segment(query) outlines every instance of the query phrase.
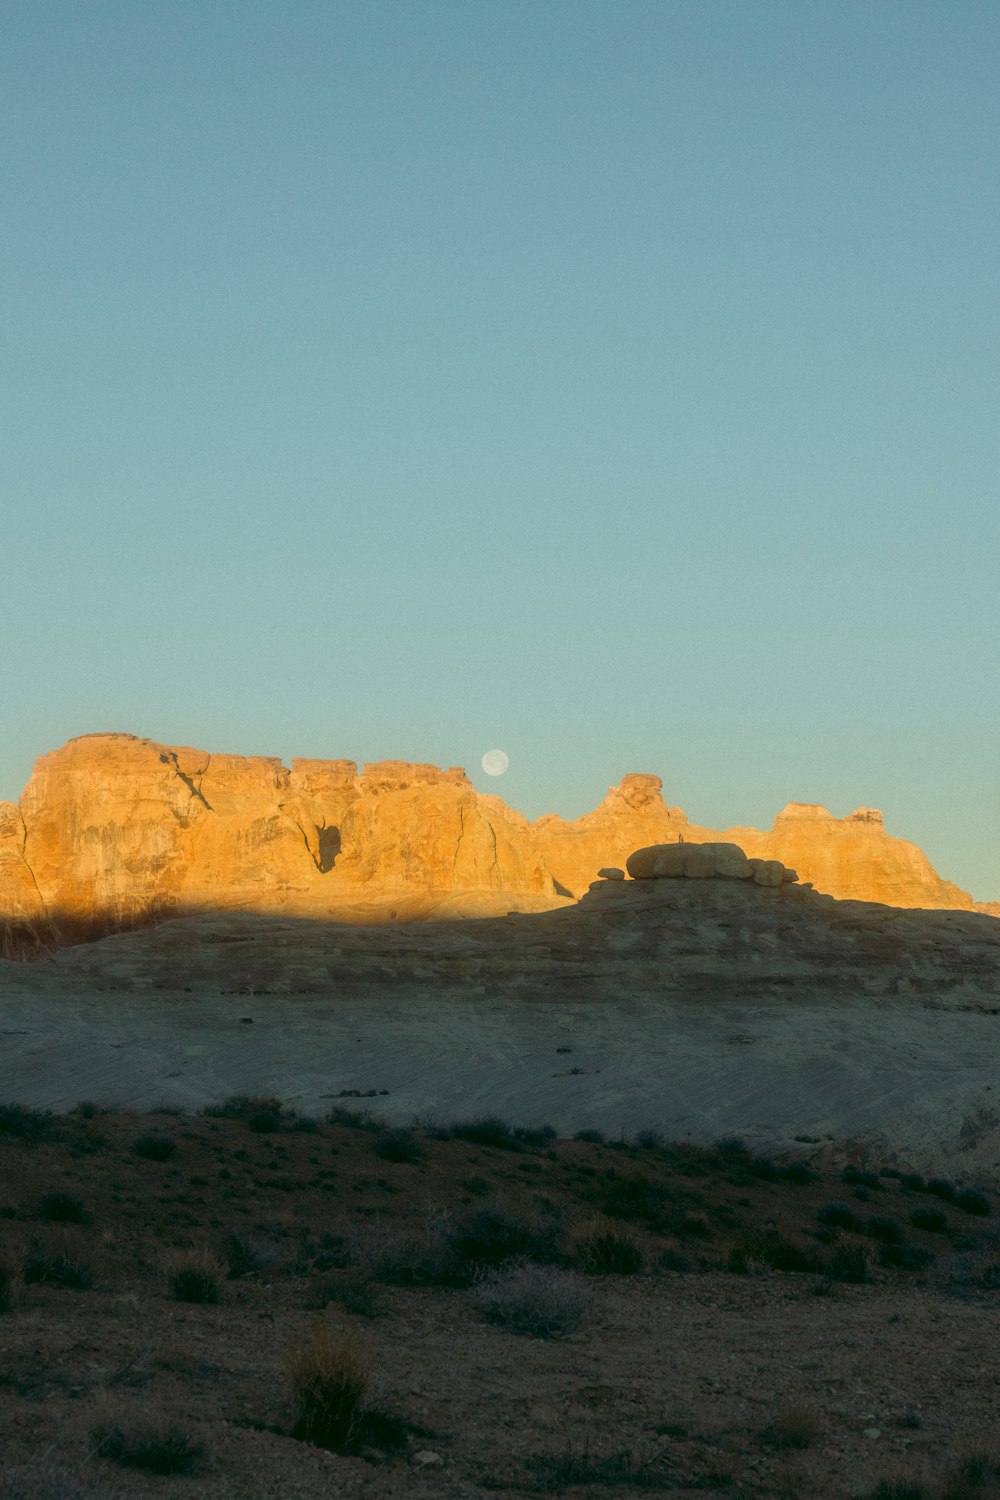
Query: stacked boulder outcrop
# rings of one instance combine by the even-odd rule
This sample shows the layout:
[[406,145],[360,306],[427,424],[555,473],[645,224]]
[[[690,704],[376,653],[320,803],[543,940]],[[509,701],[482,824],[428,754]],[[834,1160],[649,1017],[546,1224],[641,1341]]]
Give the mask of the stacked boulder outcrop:
[[635,851],[626,862],[627,873],[635,880],[678,878],[702,879],[749,880],[760,886],[775,887],[798,881],[797,872],[787,867],[780,860],[749,857],[738,844],[725,842],[688,843],[679,842],[647,846]]

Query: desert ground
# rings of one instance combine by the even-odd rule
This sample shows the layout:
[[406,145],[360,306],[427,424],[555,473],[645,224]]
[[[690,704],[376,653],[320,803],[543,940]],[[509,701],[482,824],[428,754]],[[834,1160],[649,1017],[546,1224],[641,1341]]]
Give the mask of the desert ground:
[[[0,1445],[6,1497],[193,1497],[460,1496],[666,1492],[707,1498],[995,1495],[1000,1232],[994,1195],[888,1168],[779,1163],[728,1140],[715,1149],[668,1145],[650,1133],[638,1141],[563,1140],[482,1118],[432,1130],[385,1129],[343,1104],[323,1121],[281,1110],[276,1101],[235,1099],[205,1115],[103,1113],[89,1100],[65,1117],[7,1110],[0,1117],[0,1244],[7,1273],[0,1329]],[[345,1360],[371,1362],[348,1424],[322,1446],[304,1437],[288,1365],[326,1329],[325,1379],[343,1382]]]
[[488,920],[363,929],[246,913],[205,913],[0,967],[0,1457],[3,1500],[180,1497],[456,1496],[638,1493],[824,1500],[963,1500],[1000,1494],[998,1414],[1000,922],[976,913],[907,911],[734,882],[605,882],[574,908]]

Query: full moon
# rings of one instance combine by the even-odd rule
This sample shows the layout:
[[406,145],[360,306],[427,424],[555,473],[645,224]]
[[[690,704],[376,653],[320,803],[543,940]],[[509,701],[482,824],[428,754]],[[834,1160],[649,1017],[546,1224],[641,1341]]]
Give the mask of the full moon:
[[502,749],[491,749],[482,758],[482,768],[489,776],[499,776],[505,773],[509,765],[509,757]]

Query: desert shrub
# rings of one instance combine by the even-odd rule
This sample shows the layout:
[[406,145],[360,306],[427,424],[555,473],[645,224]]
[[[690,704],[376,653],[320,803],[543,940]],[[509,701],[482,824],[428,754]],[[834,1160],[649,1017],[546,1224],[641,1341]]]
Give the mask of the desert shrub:
[[866,1221],[865,1232],[869,1237],[885,1245],[902,1245],[905,1241],[905,1235],[902,1227],[897,1220],[887,1215],[873,1215]]
[[632,1235],[597,1219],[577,1242],[577,1258],[583,1270],[591,1274],[616,1274],[625,1275],[636,1274],[644,1269],[645,1257],[641,1246]]
[[973,1188],[967,1188],[958,1191],[953,1200],[956,1207],[970,1214],[980,1216],[988,1216],[991,1212],[991,1201],[983,1192]]
[[872,1191],[884,1191],[884,1186],[877,1174],[870,1171],[865,1171],[853,1166],[848,1166],[843,1169],[841,1176],[843,1181],[850,1184],[864,1187]]
[[785,1450],[800,1450],[810,1447],[820,1435],[821,1425],[819,1415],[813,1408],[803,1405],[793,1405],[784,1409],[778,1416],[774,1423],[762,1432],[761,1438],[769,1446]]
[[662,1269],[679,1274],[685,1274],[691,1270],[691,1265],[687,1256],[674,1249],[666,1249],[660,1257],[660,1265]]
[[184,1252],[168,1262],[168,1282],[171,1294],[176,1301],[197,1304],[217,1304],[220,1299],[220,1281],[225,1271],[224,1266],[207,1251]]
[[597,1144],[603,1144],[605,1140],[604,1132],[597,1129],[592,1129],[588,1128],[576,1132],[573,1139],[578,1142]]
[[649,1129],[636,1133],[634,1144],[638,1149],[647,1150],[660,1150],[664,1145],[664,1138],[661,1132]]
[[942,1233],[946,1231],[948,1222],[945,1214],[938,1210],[930,1208],[917,1208],[910,1214],[910,1221],[913,1227],[929,1232]]
[[355,1267],[377,1280],[388,1284],[412,1286],[459,1285],[466,1283],[473,1272],[460,1266],[451,1241],[452,1229],[446,1214],[439,1211],[429,1211],[419,1232],[398,1231],[384,1224],[348,1224],[336,1245],[331,1246],[329,1252],[315,1263],[317,1269]]
[[864,1223],[861,1218],[850,1206],[838,1203],[830,1203],[822,1206],[817,1212],[817,1217],[823,1225],[833,1228],[842,1228],[852,1232],[861,1233],[864,1229]]
[[368,1318],[377,1318],[383,1310],[380,1288],[365,1271],[347,1271],[343,1272],[329,1272],[317,1279],[310,1287],[305,1306],[323,1311],[331,1304],[335,1303],[351,1314]]
[[816,1274],[822,1270],[822,1262],[817,1251],[801,1249],[774,1229],[761,1232],[749,1232],[740,1237],[728,1253],[727,1266],[730,1271],[739,1274],[748,1274],[759,1268],[768,1268],[785,1272]]
[[781,1181],[785,1170],[768,1157],[758,1156],[747,1154],[745,1161],[745,1167],[750,1176],[762,1180],[772,1182]]
[[59,1223],[85,1223],[89,1217],[82,1201],[74,1195],[63,1191],[54,1191],[44,1195],[39,1203],[38,1216],[45,1221]]
[[545,1338],[566,1335],[577,1328],[589,1309],[592,1297],[586,1280],[574,1272],[522,1261],[485,1274],[476,1286],[475,1299],[489,1320],[517,1332]]
[[102,1113],[101,1107],[96,1102],[89,1100],[79,1101],[75,1107],[74,1112],[86,1120],[90,1120]]
[[489,1180],[478,1175],[474,1175],[467,1178],[461,1179],[459,1184],[463,1190],[475,1196],[481,1196],[489,1191],[491,1185]]
[[995,1250],[986,1260],[981,1269],[980,1278],[980,1283],[986,1290],[993,1290],[1000,1289],[1000,1250]]
[[271,1268],[280,1263],[282,1253],[272,1242],[254,1236],[233,1231],[223,1237],[222,1252],[226,1265],[228,1278],[233,1279]]
[[170,1160],[177,1154],[177,1143],[169,1137],[153,1132],[147,1132],[137,1139],[133,1147],[134,1153],[143,1159],[155,1162],[164,1162]]
[[14,1311],[15,1301],[15,1285],[17,1273],[13,1260],[4,1255],[0,1255],[0,1315],[9,1314]]
[[878,1263],[884,1267],[912,1271],[924,1270],[935,1258],[933,1251],[921,1246],[911,1244],[881,1243],[878,1252]]
[[720,1154],[728,1156],[745,1156],[749,1154],[748,1148],[743,1138],[735,1135],[719,1137],[712,1144],[712,1149]]
[[862,1284],[872,1281],[867,1249],[863,1244],[841,1245],[834,1252],[827,1266],[827,1273],[833,1280],[851,1284]]
[[957,1482],[954,1487],[962,1485],[971,1490],[982,1489],[1000,1485],[1000,1456],[995,1451],[990,1453],[982,1452],[975,1452],[965,1455],[957,1464],[954,1478]]
[[591,1455],[587,1446],[578,1455],[570,1447],[563,1454],[538,1456],[529,1459],[527,1465],[533,1481],[531,1488],[563,1494],[566,1490],[586,1486],[635,1490],[661,1490],[673,1487],[675,1482],[662,1464],[661,1454],[649,1460],[639,1460],[627,1451],[604,1455]]
[[287,1357],[285,1372],[293,1409],[293,1437],[332,1451],[346,1452],[356,1443],[362,1429],[365,1397],[369,1387],[374,1359],[352,1332],[333,1334],[326,1324],[319,1324],[309,1344]]
[[293,1114],[291,1121],[291,1128],[294,1133],[318,1134],[320,1130],[320,1123],[315,1117],[308,1115]]
[[667,1197],[666,1189],[641,1172],[630,1172],[611,1180],[604,1189],[599,1206],[605,1214],[630,1222],[642,1223],[653,1229],[661,1227],[664,1207]]
[[519,1213],[501,1206],[485,1207],[468,1211],[457,1219],[450,1233],[450,1245],[459,1264],[475,1273],[483,1268],[495,1268],[515,1259],[549,1262],[559,1258],[557,1247],[559,1230],[556,1220],[551,1215]]
[[411,1130],[401,1127],[395,1127],[380,1131],[373,1144],[374,1153],[381,1158],[396,1163],[415,1163],[420,1161],[424,1154],[420,1142]]
[[374,1119],[368,1111],[353,1109],[343,1106],[335,1106],[328,1111],[326,1118],[327,1123],[365,1131],[376,1131],[382,1128],[380,1122]]
[[867,1500],[932,1500],[932,1493],[921,1480],[908,1478],[883,1478],[868,1495]]
[[282,1125],[282,1115],[280,1109],[265,1108],[252,1111],[245,1116],[245,1122],[248,1128],[256,1133],[268,1134],[280,1132]]
[[50,1255],[44,1252],[32,1251],[25,1258],[22,1271],[23,1279],[26,1284],[44,1285],[75,1290],[89,1290],[93,1284],[92,1272],[84,1263],[64,1254]]
[[121,1466],[162,1475],[191,1474],[205,1455],[205,1448],[180,1428],[159,1424],[146,1424],[126,1430],[117,1424],[105,1423],[92,1430],[91,1439],[96,1454]]
[[454,1122],[447,1128],[447,1133],[451,1138],[465,1140],[475,1144],[513,1151],[520,1151],[522,1144],[515,1132],[509,1124],[499,1116],[481,1116],[469,1120]]
[[818,1180],[820,1174],[805,1162],[800,1160],[789,1163],[784,1170],[784,1176],[785,1180],[797,1185],[805,1185],[810,1184]]
[[206,1107],[202,1112],[207,1116],[215,1118],[243,1119],[249,1114],[259,1110],[268,1110],[281,1113],[283,1102],[272,1096],[261,1096],[242,1094],[229,1095],[221,1104]]
[[33,1110],[25,1106],[13,1104],[0,1105],[0,1136],[4,1135],[30,1143],[50,1138],[54,1133],[55,1128],[51,1112]]
[[954,1185],[950,1180],[940,1177],[935,1177],[928,1180],[924,1189],[927,1193],[937,1197],[943,1201],[951,1202],[955,1200],[956,1192]]
[[900,1179],[901,1187],[910,1191],[917,1192],[923,1192],[926,1188],[926,1181],[922,1174],[916,1173],[904,1173]]

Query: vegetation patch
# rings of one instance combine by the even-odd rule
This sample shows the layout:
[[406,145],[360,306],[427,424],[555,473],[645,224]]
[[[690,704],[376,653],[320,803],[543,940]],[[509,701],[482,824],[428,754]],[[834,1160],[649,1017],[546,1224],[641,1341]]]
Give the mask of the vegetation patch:
[[0,1105],[0,1135],[20,1140],[30,1144],[52,1138],[55,1133],[55,1124],[51,1112],[33,1110],[24,1106],[13,1104]]
[[175,1426],[148,1424],[129,1428],[113,1423],[105,1423],[94,1429],[91,1434],[94,1451],[98,1456],[127,1468],[141,1470],[161,1475],[189,1474],[195,1471],[205,1456],[206,1449],[188,1433]]
[[83,1262],[65,1254],[50,1255],[42,1252],[32,1252],[24,1259],[22,1275],[24,1283],[83,1291],[93,1287],[93,1277],[91,1271]]
[[911,1225],[916,1228],[927,1232],[938,1233],[944,1233],[948,1226],[948,1221],[944,1213],[936,1209],[926,1207],[913,1210],[910,1216]]
[[225,1272],[224,1266],[207,1251],[194,1251],[175,1256],[168,1264],[168,1281],[171,1294],[176,1301],[195,1304],[218,1304],[220,1297],[220,1281]]
[[325,1323],[321,1323],[305,1346],[291,1354],[286,1361],[285,1376],[292,1404],[292,1434],[295,1438],[335,1452],[349,1452],[361,1444],[364,1431],[365,1403],[375,1359],[352,1332],[334,1334]]
[[390,1162],[412,1164],[423,1160],[424,1152],[420,1142],[412,1130],[398,1127],[383,1130],[378,1133],[373,1144],[373,1149],[376,1155]]
[[578,1454],[571,1449],[557,1455],[543,1455],[529,1459],[527,1467],[533,1477],[535,1489],[559,1493],[575,1487],[594,1486],[640,1490],[662,1490],[676,1488],[677,1480],[663,1465],[662,1459],[639,1460],[626,1450],[602,1456],[593,1454],[585,1446]]
[[585,1279],[576,1273],[550,1266],[541,1266],[525,1261],[485,1274],[476,1286],[474,1298],[489,1320],[517,1332],[541,1338],[564,1336],[575,1331],[591,1307],[592,1295]]
[[576,1243],[577,1258],[581,1268],[589,1274],[604,1275],[633,1275],[642,1271],[645,1264],[645,1256],[642,1247],[633,1235],[601,1220],[596,1220]]
[[81,1199],[70,1193],[55,1190],[44,1195],[39,1203],[38,1217],[48,1222],[80,1224],[87,1223],[89,1216]]
[[969,1214],[979,1216],[988,1216],[991,1212],[991,1203],[989,1198],[981,1191],[971,1188],[958,1190],[953,1200],[956,1207]]
[[757,1270],[770,1269],[787,1272],[816,1274],[824,1268],[819,1251],[802,1249],[776,1230],[769,1230],[744,1234],[730,1249],[727,1264],[729,1270],[738,1274],[747,1274]]
[[848,1205],[840,1203],[830,1203],[822,1206],[817,1212],[817,1217],[820,1223],[830,1228],[840,1228],[857,1233],[863,1233],[865,1227],[863,1219]]
[[143,1159],[155,1162],[165,1162],[175,1157],[177,1150],[177,1143],[169,1137],[153,1132],[148,1132],[139,1137],[136,1141],[133,1148],[136,1155]]

